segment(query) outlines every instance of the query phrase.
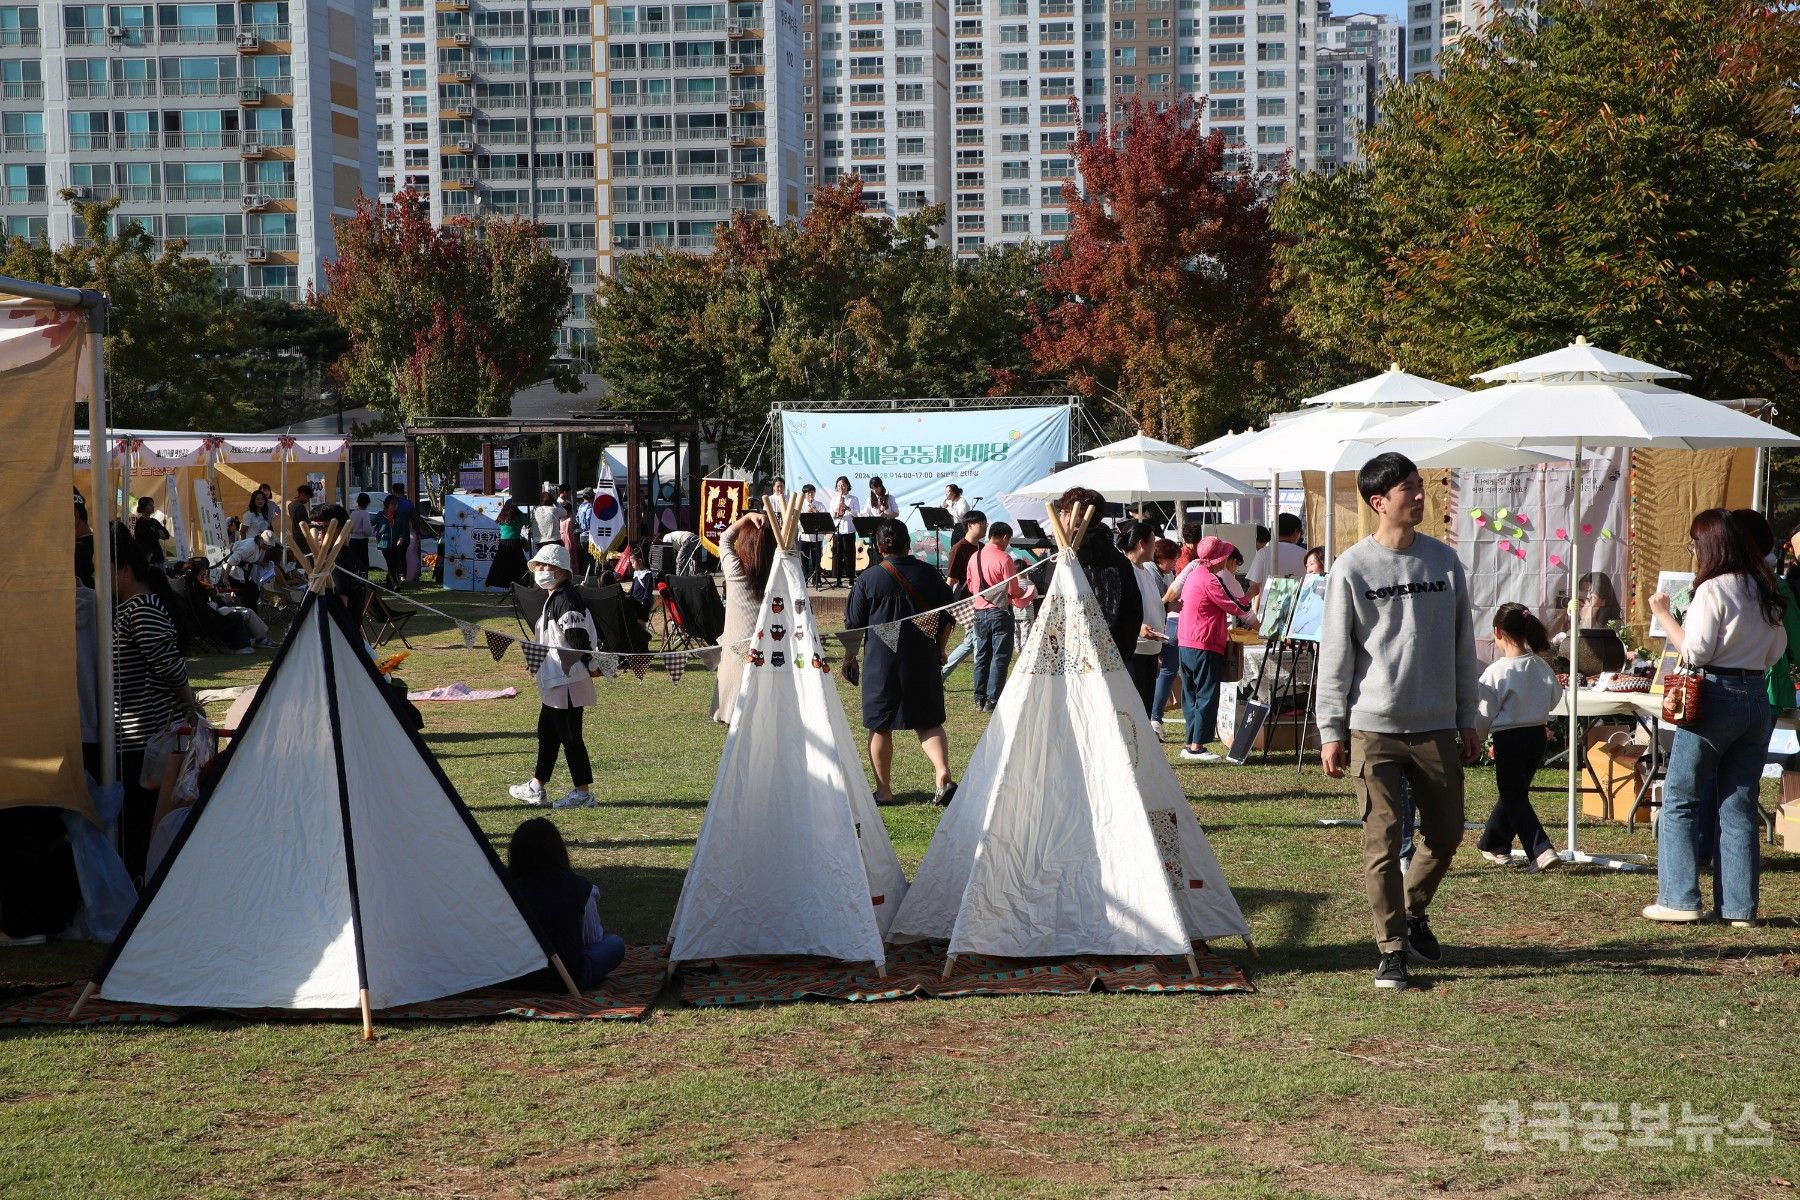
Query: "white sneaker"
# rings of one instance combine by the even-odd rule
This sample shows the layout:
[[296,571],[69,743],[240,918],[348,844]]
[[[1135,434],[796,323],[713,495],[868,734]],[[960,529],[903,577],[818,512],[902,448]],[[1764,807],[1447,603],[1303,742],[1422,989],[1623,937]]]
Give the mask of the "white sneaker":
[[1503,854],[1485,851],[1480,851],[1481,855],[1488,863],[1498,866],[1510,866],[1513,860],[1509,854]]
[[1154,735],[1160,740],[1163,735],[1163,722],[1159,720],[1151,720],[1150,727]]
[[1205,756],[1208,752],[1202,751],[1195,751],[1184,746],[1179,755],[1180,759],[1184,761],[1206,761]]
[[1684,910],[1665,907],[1659,903],[1654,903],[1642,909],[1642,914],[1645,918],[1655,921],[1669,923],[1691,923],[1701,921],[1703,914],[1700,910]]
[[1557,851],[1552,848],[1544,851],[1537,857],[1534,864],[1537,871],[1541,872],[1560,865],[1562,861]]
[[546,803],[547,797],[542,787],[534,778],[524,783],[509,786],[509,793],[513,799],[528,805],[539,806]]
[[553,803],[553,807],[557,809],[586,808],[597,807],[597,801],[590,789],[574,789]]
[[1197,756],[1197,761],[1206,762],[1213,762],[1224,761],[1224,756],[1209,750],[1202,750]]

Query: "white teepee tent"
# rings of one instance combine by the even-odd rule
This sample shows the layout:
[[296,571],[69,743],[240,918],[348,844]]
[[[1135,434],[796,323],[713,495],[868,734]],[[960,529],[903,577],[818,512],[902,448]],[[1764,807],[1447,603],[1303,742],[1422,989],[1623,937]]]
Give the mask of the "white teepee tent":
[[[1193,940],[1232,935],[1250,940],[1247,924],[1170,765],[1106,628],[1093,593],[1071,550],[1064,549],[1015,669],[891,929],[894,938],[948,939],[951,968],[958,953],[1035,958],[1079,954],[1190,955]],[[1051,511],[1059,545],[1078,544]]]
[[807,597],[804,564],[795,547],[798,507],[776,520],[777,550],[711,797],[670,931],[671,972],[677,962],[750,955],[816,955],[885,966],[885,934],[906,891],[905,878],[861,768],[862,753],[839,698]]
[[561,965],[521,912],[492,849],[424,743],[405,726],[349,620],[322,593],[336,549],[306,564],[314,584],[228,750],[212,789],[201,798],[84,996],[177,1007],[361,1008],[367,1037],[371,1010],[426,1001]]

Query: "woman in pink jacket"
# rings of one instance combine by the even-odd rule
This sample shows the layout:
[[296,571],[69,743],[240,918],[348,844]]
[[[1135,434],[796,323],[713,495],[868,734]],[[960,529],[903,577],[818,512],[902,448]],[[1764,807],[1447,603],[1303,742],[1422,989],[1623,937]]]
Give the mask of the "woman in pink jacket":
[[1218,761],[1222,757],[1206,747],[1215,737],[1221,685],[1225,668],[1231,617],[1248,612],[1248,604],[1234,580],[1220,571],[1235,550],[1231,544],[1215,536],[1207,536],[1197,543],[1195,558],[1178,581],[1180,593],[1178,628],[1180,671],[1186,719],[1186,744],[1179,757],[1187,761]]

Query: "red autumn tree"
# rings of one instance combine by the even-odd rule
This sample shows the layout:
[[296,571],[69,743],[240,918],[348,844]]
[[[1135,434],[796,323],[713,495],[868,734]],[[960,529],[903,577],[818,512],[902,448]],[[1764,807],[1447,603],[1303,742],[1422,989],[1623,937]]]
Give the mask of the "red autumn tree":
[[1299,356],[1271,292],[1275,239],[1267,219],[1277,176],[1226,168],[1223,136],[1202,132],[1196,101],[1186,98],[1161,108],[1133,99],[1122,115],[1119,130],[1080,135],[1074,152],[1083,186],[1063,185],[1071,217],[1069,235],[1042,269],[1050,300],[1028,342],[1039,371],[1067,377],[1083,394],[1108,396],[1125,408],[1143,432],[1177,441],[1193,442],[1229,415],[1259,408],[1294,368]]
[[[557,331],[570,303],[568,269],[540,240],[536,224],[522,219],[453,220],[434,228],[426,201],[408,190],[385,207],[363,196],[353,217],[333,221],[339,257],[324,266],[330,288],[319,301],[348,330],[351,346],[335,368],[348,395],[378,412],[390,426],[423,418],[505,416],[515,392],[550,377],[570,391],[576,386],[571,368],[553,365]],[[427,444],[420,445],[427,470],[451,471],[468,447]]]

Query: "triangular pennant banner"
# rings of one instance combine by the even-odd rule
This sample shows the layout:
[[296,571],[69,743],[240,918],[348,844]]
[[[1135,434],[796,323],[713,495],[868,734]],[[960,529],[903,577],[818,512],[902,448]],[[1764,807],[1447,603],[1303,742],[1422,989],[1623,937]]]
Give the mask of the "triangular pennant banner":
[[684,653],[669,656],[666,660],[666,667],[671,683],[679,683],[685,672],[688,656]]
[[459,623],[458,627],[463,638],[463,648],[470,651],[476,647],[476,640],[479,629],[475,625],[464,623]]
[[605,678],[610,680],[616,678],[618,668],[619,658],[618,654],[601,652],[593,655],[595,669]]
[[712,646],[698,652],[697,657],[702,667],[710,671],[717,671],[722,658],[723,648],[718,646]]
[[528,672],[535,675],[547,657],[547,648],[542,645],[530,642],[522,642],[521,649]]
[[635,654],[627,656],[625,660],[627,667],[638,680],[642,680],[652,664],[652,656],[648,654]]
[[939,632],[943,614],[936,611],[923,614],[916,618],[917,627],[929,638],[935,640]]
[[485,637],[487,648],[493,660],[497,663],[503,658],[512,644],[512,639],[502,634],[492,631],[485,631]]
[[871,626],[872,632],[891,650],[897,650],[900,634],[900,624],[896,621]]
[[965,599],[954,604],[949,611],[952,618],[966,630],[973,629],[975,607],[972,599]]

